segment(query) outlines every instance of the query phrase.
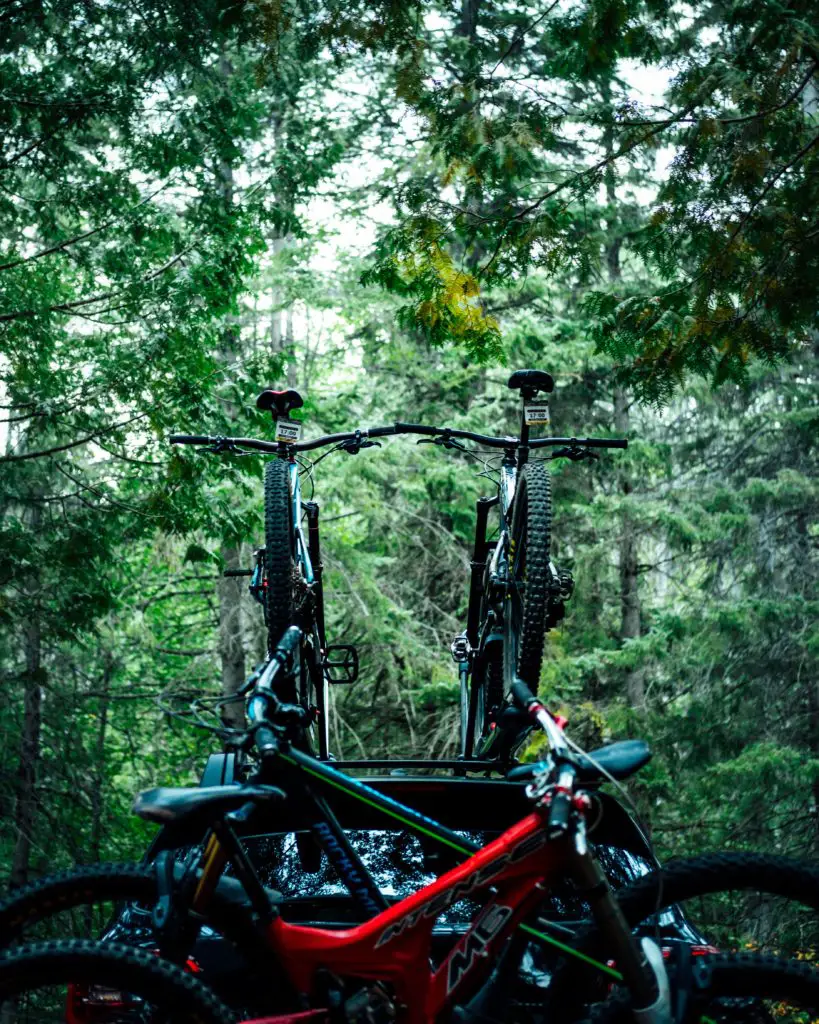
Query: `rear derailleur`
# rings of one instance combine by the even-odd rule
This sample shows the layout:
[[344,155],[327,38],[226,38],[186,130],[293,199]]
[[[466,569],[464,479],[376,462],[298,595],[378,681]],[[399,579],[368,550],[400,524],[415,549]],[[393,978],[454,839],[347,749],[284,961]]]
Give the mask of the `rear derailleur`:
[[574,588],[574,581],[572,573],[567,570],[554,567],[549,586],[549,604],[545,628],[550,629],[557,625],[565,616],[565,602],[571,598]]

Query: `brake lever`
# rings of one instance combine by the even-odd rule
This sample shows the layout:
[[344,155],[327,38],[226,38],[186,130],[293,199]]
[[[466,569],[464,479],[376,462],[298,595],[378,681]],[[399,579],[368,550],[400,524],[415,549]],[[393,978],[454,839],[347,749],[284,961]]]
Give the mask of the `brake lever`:
[[424,438],[417,441],[416,444],[431,443],[449,449],[455,449],[463,451],[469,451],[464,445],[450,437],[444,435],[432,438]]
[[364,438],[359,430],[356,430],[355,437],[342,442],[338,445],[339,449],[354,455],[359,453],[361,449],[375,446],[380,447],[382,446],[380,442]]
[[205,453],[214,453],[216,454],[232,450],[235,446],[225,437],[217,436],[212,444],[194,449],[197,454]]
[[572,461],[580,461],[587,459],[599,460],[599,456],[588,449],[572,446],[563,448],[557,450],[551,455],[551,459],[564,457],[568,458]]
[[350,454],[357,454],[361,449],[375,446],[379,447],[383,446],[380,442],[368,440],[364,440],[358,444],[351,442],[345,442],[341,447],[344,451]]
[[205,446],[195,449],[196,454],[207,453],[219,454],[228,452],[239,457],[253,455],[254,453],[249,451],[245,451],[239,448],[226,437],[217,437],[212,445]]

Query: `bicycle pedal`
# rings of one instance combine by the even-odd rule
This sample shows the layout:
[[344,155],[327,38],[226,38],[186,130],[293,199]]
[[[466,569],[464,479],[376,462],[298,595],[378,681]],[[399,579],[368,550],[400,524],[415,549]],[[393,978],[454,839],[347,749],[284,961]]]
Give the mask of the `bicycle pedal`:
[[359,673],[359,662],[357,649],[351,645],[330,645],[326,649],[322,665],[326,677],[329,683],[333,684],[350,685],[357,680]]
[[469,660],[471,649],[467,636],[464,632],[455,637],[450,646],[451,656],[456,663],[460,663]]
[[575,583],[572,573],[568,570],[559,570],[558,576],[560,585],[560,589],[561,595],[564,600],[568,600],[572,595],[574,589]]

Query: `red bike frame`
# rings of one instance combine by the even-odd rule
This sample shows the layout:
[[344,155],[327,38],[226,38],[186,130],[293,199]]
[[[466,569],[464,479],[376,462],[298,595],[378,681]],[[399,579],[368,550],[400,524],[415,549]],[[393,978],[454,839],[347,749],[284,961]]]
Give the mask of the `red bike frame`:
[[[543,887],[549,879],[565,873],[569,847],[566,841],[548,843],[542,815],[533,812],[485,847],[432,883],[359,926],[338,931],[291,924],[277,918],[270,924],[267,938],[298,992],[311,993],[317,970],[322,968],[338,976],[389,982],[402,1009],[402,1024],[432,1024],[449,1004],[467,999],[487,976],[495,954],[512,929],[544,899]],[[450,906],[491,886],[493,893],[438,969],[430,968],[432,932],[436,917]]]

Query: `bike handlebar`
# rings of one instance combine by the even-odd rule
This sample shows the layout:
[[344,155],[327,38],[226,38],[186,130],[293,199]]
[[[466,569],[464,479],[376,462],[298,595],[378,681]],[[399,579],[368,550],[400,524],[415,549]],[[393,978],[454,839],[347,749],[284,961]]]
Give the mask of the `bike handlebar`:
[[[269,442],[257,439],[213,436],[174,434],[169,436],[169,442],[175,444],[223,444],[276,454],[286,451],[303,452],[326,446],[345,442],[405,434],[420,434],[426,436],[469,440],[488,447],[510,449],[521,445],[518,437],[498,437],[458,429],[407,423],[398,421],[391,426],[376,427],[357,431],[325,435],[309,441],[290,443]],[[528,443],[529,449],[550,447],[626,449],[628,445],[627,439],[559,437],[532,438]]]

